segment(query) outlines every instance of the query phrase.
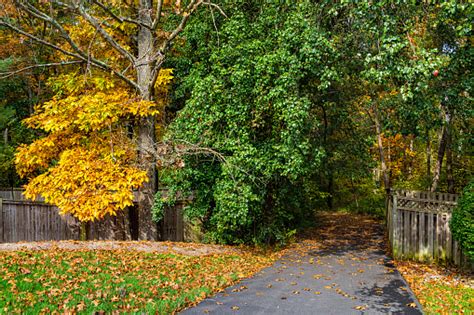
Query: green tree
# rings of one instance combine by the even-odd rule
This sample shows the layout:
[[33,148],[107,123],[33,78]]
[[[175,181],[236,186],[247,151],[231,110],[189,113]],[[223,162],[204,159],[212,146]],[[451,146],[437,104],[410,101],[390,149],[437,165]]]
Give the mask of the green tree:
[[[238,4],[224,1],[224,10],[231,13],[227,19],[220,16],[200,16],[185,33],[187,41],[170,63],[175,67],[178,79],[169,118],[171,122],[166,138],[197,145],[219,153],[218,158],[203,149],[192,156],[180,156],[180,148],[175,148],[176,162],[162,174],[162,184],[172,186],[171,195],[156,197],[155,210],[158,217],[164,206],[174,201],[178,193],[194,194],[194,202],[185,212],[190,218],[200,218],[211,240],[223,242],[249,242],[264,243],[282,241],[318,207],[325,203],[330,207],[338,198],[337,207],[349,202],[358,204],[362,198],[373,200],[372,170],[378,163],[382,168],[383,187],[388,188],[404,179],[414,181],[415,177],[403,177],[414,172],[409,142],[413,141],[413,151],[424,151],[424,143],[419,139],[426,129],[431,136],[442,120],[441,92],[432,71],[445,66],[451,69],[454,58],[434,44],[439,25],[448,23],[447,13],[454,4],[454,24],[460,28],[465,27],[469,7],[451,2],[440,5],[362,1],[358,2],[319,3],[304,1],[290,3],[251,1]],[[459,48],[466,47],[465,34],[459,33]],[[370,158],[372,147],[377,148],[378,162]],[[394,139],[400,149],[389,148]],[[458,90],[458,95],[467,92],[465,87]]]

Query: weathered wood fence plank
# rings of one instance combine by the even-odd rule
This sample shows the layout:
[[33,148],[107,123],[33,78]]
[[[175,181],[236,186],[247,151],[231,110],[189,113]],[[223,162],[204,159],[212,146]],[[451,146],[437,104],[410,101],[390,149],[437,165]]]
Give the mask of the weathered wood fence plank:
[[[0,189],[0,242],[36,241],[80,239],[80,223],[70,215],[60,216],[57,207],[44,203],[41,199],[30,201],[24,198],[22,189],[14,188]],[[117,213],[114,217],[108,216],[101,220],[88,223],[87,240],[132,240],[132,224],[129,209]],[[184,230],[183,207],[189,202],[189,198],[185,200],[178,200],[176,206],[167,208],[161,225],[162,229],[161,238],[167,240],[184,241]]]
[[457,205],[458,195],[452,194],[400,190],[396,190],[388,197],[387,206],[387,225],[389,233],[389,238],[395,258],[413,258],[421,261],[428,260],[451,262],[472,269],[472,264],[468,262],[457,243],[453,238],[449,226],[449,222],[452,215],[452,210]]
[[4,199],[0,198],[0,240],[4,239],[3,238],[4,232],[3,216],[4,218],[3,211],[3,200]]
[[75,228],[75,220],[67,216],[62,216],[58,214],[58,208],[47,204],[35,202],[30,202],[23,200],[8,200],[2,199],[0,203],[0,242],[36,241],[70,239],[78,239],[79,235]]

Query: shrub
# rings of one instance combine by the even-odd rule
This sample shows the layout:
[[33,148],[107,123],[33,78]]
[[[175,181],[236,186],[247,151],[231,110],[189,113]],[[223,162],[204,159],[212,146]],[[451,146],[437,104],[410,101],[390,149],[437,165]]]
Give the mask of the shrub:
[[474,181],[471,181],[466,188],[465,188],[456,208],[454,209],[452,218],[450,224],[454,239],[458,241],[461,247],[470,259],[474,261]]

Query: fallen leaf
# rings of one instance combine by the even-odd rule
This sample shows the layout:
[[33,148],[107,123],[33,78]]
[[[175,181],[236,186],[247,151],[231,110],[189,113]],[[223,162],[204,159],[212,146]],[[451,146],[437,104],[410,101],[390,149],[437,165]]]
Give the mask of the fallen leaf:
[[21,273],[25,275],[28,274],[32,273],[31,272],[31,270],[27,268],[22,268],[24,267],[20,268]]

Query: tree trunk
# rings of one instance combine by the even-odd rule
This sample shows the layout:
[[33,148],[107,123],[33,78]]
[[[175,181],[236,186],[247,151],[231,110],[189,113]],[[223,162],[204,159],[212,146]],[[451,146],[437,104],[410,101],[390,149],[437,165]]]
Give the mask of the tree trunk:
[[87,223],[85,222],[81,222],[80,225],[80,240],[82,241],[86,241],[87,239]]
[[[408,158],[409,159],[408,164],[408,173],[410,178],[413,172],[413,159],[410,155]],[[412,137],[410,137],[410,146],[409,144],[410,153],[413,152],[414,148],[414,138]],[[405,152],[405,156],[409,156],[406,154]]]
[[426,136],[427,143],[426,144],[426,153],[427,157],[426,162],[426,172],[427,180],[429,184],[429,188],[431,191],[431,180],[432,182],[431,175],[431,143],[430,138],[429,131],[427,131]]
[[[138,148],[139,160],[141,167],[147,170],[149,181],[142,186],[139,190],[138,203],[138,238],[141,240],[157,240],[157,224],[152,221],[152,215],[151,208],[153,203],[154,195],[157,190],[157,186],[156,165],[154,159],[155,127],[155,121],[154,117],[146,117],[141,119],[138,131]],[[143,100],[153,100],[152,71],[152,63],[147,61],[152,60],[153,48],[153,35],[150,29],[141,26],[138,33],[138,54],[137,81],[140,91],[140,95]],[[152,0],[140,0],[139,5],[139,21],[145,24],[152,25]]]
[[[442,101],[441,107],[444,112],[444,125],[443,125],[440,137],[438,155],[432,181],[431,190],[432,192],[436,191],[437,187],[439,183],[442,166],[443,161],[446,149],[448,145],[449,139],[451,115],[446,105]],[[446,96],[444,101],[449,101]]]
[[453,157],[452,150],[452,139],[450,130],[448,130],[447,136],[446,157],[446,171],[447,179],[448,193],[455,193],[455,187],[453,171],[452,166],[452,161]]
[[440,137],[440,141],[437,158],[433,175],[433,178],[430,191],[434,193],[437,189],[437,187],[439,182],[442,166],[443,161],[446,149],[447,141],[447,127],[443,125]]
[[334,206],[334,178],[332,170],[329,170],[328,175],[328,183],[327,190],[328,194],[327,199],[327,205],[330,210],[333,210]]
[[356,187],[354,183],[354,177],[352,173],[351,175],[351,187],[353,198],[354,201],[356,206],[356,210],[360,209],[359,208],[358,198],[357,193]]
[[379,115],[377,108],[374,112],[375,123],[377,138],[379,154],[381,164],[382,174],[384,182],[384,187],[387,192],[389,192],[390,188],[390,180],[384,154],[383,148],[382,133]]

